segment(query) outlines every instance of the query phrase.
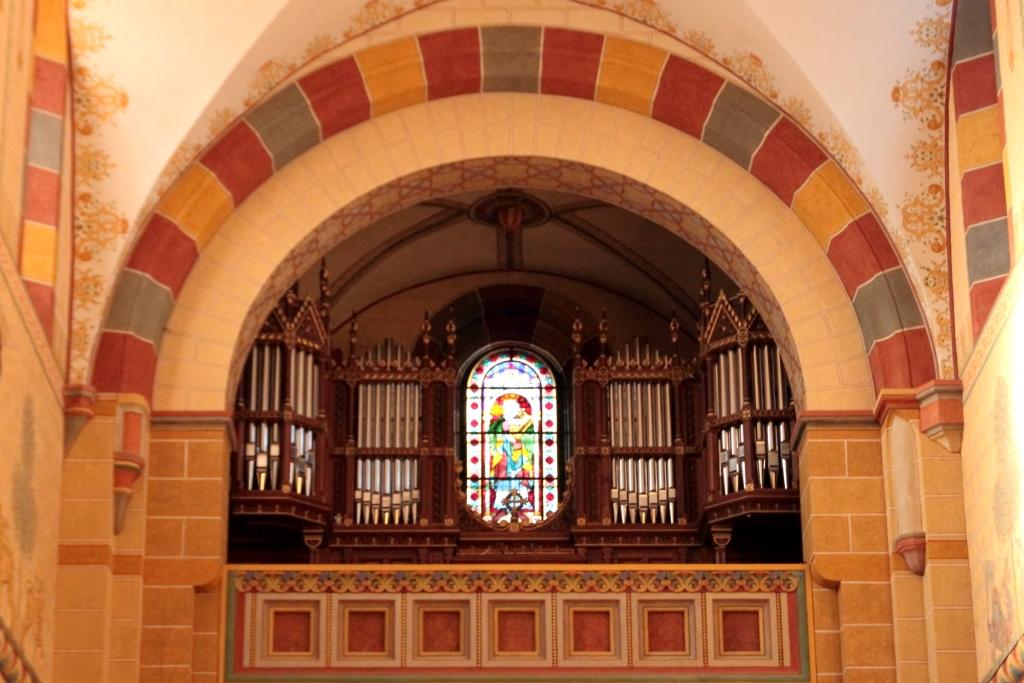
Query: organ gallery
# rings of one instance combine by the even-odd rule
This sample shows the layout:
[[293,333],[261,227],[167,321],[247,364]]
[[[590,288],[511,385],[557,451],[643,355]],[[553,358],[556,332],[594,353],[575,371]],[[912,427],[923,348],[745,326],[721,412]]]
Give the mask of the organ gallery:
[[[619,329],[600,298],[586,303],[564,298],[563,318],[551,316],[548,346],[540,345],[529,311],[497,295],[473,312],[458,300],[436,302],[439,313],[409,320],[403,337],[374,337],[372,323],[351,312],[340,324],[332,324],[333,292],[347,287],[322,264],[307,297],[294,285],[269,314],[255,340],[240,381],[235,414],[237,450],[233,458],[231,553],[242,561],[277,561],[283,548],[266,540],[280,538],[297,560],[312,562],[486,562],[498,555],[504,562],[727,562],[731,557],[799,560],[799,487],[792,446],[794,409],[784,361],[764,321],[742,291],[730,282],[713,294],[709,264],[688,251],[700,287],[676,303],[691,316],[683,323],[671,310],[661,314],[662,329],[647,337]],[[497,240],[518,239],[522,250],[564,228],[552,225],[571,198],[556,195],[554,209],[530,193],[509,191],[472,197],[457,225]],[[604,220],[631,220],[591,202],[563,213],[565,225],[592,213]],[[400,248],[378,255],[377,267],[403,259]],[[558,294],[530,287],[524,294],[542,298]]]

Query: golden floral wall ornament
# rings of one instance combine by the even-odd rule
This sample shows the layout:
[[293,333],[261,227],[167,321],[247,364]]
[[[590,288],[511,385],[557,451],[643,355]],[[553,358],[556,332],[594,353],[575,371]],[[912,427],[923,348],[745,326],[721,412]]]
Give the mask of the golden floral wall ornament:
[[[946,275],[946,270],[944,266],[938,263],[931,265],[925,274],[925,285],[928,290],[933,296],[940,297],[948,296],[949,290],[949,279]],[[942,317],[948,320],[948,312],[942,314]]]
[[945,192],[941,184],[931,183],[921,192],[908,198],[900,208],[904,231],[922,243],[926,245],[935,253],[943,253],[946,247],[945,218]]
[[93,186],[108,177],[116,166],[108,153],[100,149],[91,141],[85,141],[75,150],[75,158],[74,179],[76,187],[84,187]]
[[288,75],[293,71],[296,65],[290,61],[275,58],[266,61],[260,66],[248,84],[248,93],[243,101],[245,106],[249,107],[271,90]]
[[783,109],[798,123],[805,128],[810,130],[814,127],[813,114],[807,104],[803,99],[793,96],[789,96],[783,100],[782,105]]
[[722,59],[723,64],[764,95],[773,101],[778,99],[779,95],[775,82],[775,78],[768,70],[764,62],[759,56],[752,52],[735,51]]
[[915,170],[931,177],[941,177],[944,172],[945,160],[945,151],[943,140],[938,136],[931,136],[914,141],[905,156]]
[[688,29],[682,36],[683,43],[684,42],[700,52],[710,57],[714,57],[716,50],[714,42],[704,31],[697,29]]
[[918,22],[911,31],[911,35],[917,44],[927,48],[940,55],[945,53],[948,47],[949,32],[950,28],[948,17],[943,14],[924,18]]
[[603,9],[608,9],[619,13],[629,18],[674,36],[678,30],[665,11],[656,0],[577,0],[578,2]]
[[[128,105],[128,95],[109,78],[98,73],[80,58],[101,49],[109,39],[109,35],[96,25],[84,22],[72,22],[72,31],[79,58],[74,59],[75,65],[72,70],[74,119],[77,132],[83,135],[91,135],[99,125],[108,122]],[[78,48],[78,36],[82,36],[82,48]]]
[[915,119],[931,130],[940,130],[944,124],[945,118],[944,112],[945,98],[946,66],[944,61],[932,60],[926,68],[908,72],[904,79],[896,84],[891,91],[891,100],[901,108],[905,118]]
[[889,222],[889,205],[881,191],[877,186],[873,185],[866,190],[865,195],[871,205],[882,221],[884,226],[888,226]]
[[374,28],[403,14],[406,10],[405,3],[398,0],[366,0],[362,6],[351,20],[342,37],[347,39],[365,31]]
[[[79,57],[98,52],[105,48],[111,36],[100,24],[80,20],[72,21],[72,35],[75,52]],[[76,8],[84,8],[84,3],[74,3]]]
[[858,185],[863,186],[864,180],[863,161],[857,149],[845,132],[838,128],[833,127],[817,134],[818,139],[826,149],[830,150],[834,157]]
[[[936,338],[936,345],[944,348],[948,348],[952,346],[952,326],[950,314],[947,312],[938,314],[939,333]],[[942,270],[941,285],[938,282],[934,283],[935,296],[944,290],[948,291],[948,277],[945,277],[945,271]],[[931,292],[932,286],[928,285]],[[926,284],[929,280],[926,276]]]
[[87,262],[92,260],[117,238],[126,234],[129,226],[127,218],[118,211],[113,203],[105,202],[92,192],[76,192],[75,235],[75,255],[78,260]]
[[115,202],[107,198],[103,186],[117,166],[102,146],[102,130],[130,105],[127,93],[108,76],[103,74],[93,65],[91,57],[104,50],[112,36],[99,24],[74,15],[87,8],[88,0],[74,0],[71,4],[72,69],[75,148],[75,161],[73,195],[73,222],[74,246],[70,368],[69,375],[72,381],[83,381],[88,373],[89,353],[99,324],[100,308],[108,289],[107,281],[114,277],[101,255],[113,253],[112,247],[127,236],[131,224]]
[[[915,121],[920,134],[911,144],[905,155],[910,167],[922,176],[924,181],[916,192],[907,192],[900,206],[901,231],[908,239],[920,264],[928,307],[936,312],[935,319],[938,329],[935,335],[936,350],[939,354],[940,374],[944,377],[953,377],[951,317],[949,313],[949,276],[947,263],[945,166],[946,166],[945,134],[947,65],[945,61],[950,27],[948,10],[938,14],[920,19],[909,32],[916,44],[931,53],[932,58],[919,68],[908,70],[903,78],[895,83],[890,93],[891,102],[902,112],[904,120]],[[949,5],[948,0],[935,0],[937,8]]]
[[207,125],[208,133],[210,138],[214,137],[227,127],[238,116],[238,112],[234,109],[229,107],[221,107],[215,111]]

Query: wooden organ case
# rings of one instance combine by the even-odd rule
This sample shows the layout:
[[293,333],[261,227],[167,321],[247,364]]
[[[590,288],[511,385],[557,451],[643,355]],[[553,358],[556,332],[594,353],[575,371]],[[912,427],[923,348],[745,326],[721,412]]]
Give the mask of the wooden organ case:
[[791,440],[795,414],[783,363],[766,325],[742,293],[708,300],[709,284],[705,275],[695,358],[683,358],[679,351],[680,327],[674,318],[668,327],[669,352],[637,340],[611,352],[607,319],[602,316],[594,342],[583,345],[584,329],[578,318],[571,322],[572,353],[560,374],[564,422],[572,427],[561,437],[558,511],[531,525],[513,517],[499,523],[487,521],[467,506],[466,448],[456,408],[465,397],[465,379],[456,358],[457,328],[450,320],[439,343],[425,317],[415,350],[387,340],[368,350],[358,350],[358,324],[351,322],[347,354],[329,350],[327,280],[321,272],[321,299],[299,301],[293,288],[267,319],[251,350],[238,392],[228,559],[237,562],[621,562],[800,561],[797,468]]
[[[324,373],[329,353],[327,289],[326,274],[321,273],[321,300],[300,300],[294,287],[289,290],[264,322],[249,354],[239,387],[235,415],[235,443],[237,447],[233,460],[231,504],[232,520],[261,519],[287,519],[313,542],[331,517],[331,499],[325,492],[328,445]],[[229,537],[246,535],[229,532]],[[273,532],[282,529],[272,525]]]

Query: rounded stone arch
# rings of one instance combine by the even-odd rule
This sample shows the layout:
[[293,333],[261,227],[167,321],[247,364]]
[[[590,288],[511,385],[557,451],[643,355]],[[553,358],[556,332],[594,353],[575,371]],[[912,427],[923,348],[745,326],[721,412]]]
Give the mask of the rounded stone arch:
[[[724,233],[684,203],[661,190],[618,172],[585,162],[543,156],[500,154],[489,157],[475,157],[418,170],[370,189],[305,233],[301,226],[295,234],[297,241],[282,261],[262,282],[240,330],[226,385],[230,394],[242,369],[248,349],[262,323],[287,287],[319,260],[325,251],[377,220],[431,198],[464,192],[481,191],[507,186],[581,194],[636,213],[687,240],[710,257],[746,291],[775,334],[790,371],[795,395],[804,396],[804,379],[796,341],[779,300],[756,266]],[[217,279],[215,271],[232,250],[244,248],[247,232],[263,219],[267,237],[273,232],[279,242],[283,239],[282,224],[266,218],[265,208],[282,200],[277,190],[260,188],[262,209],[254,207],[256,214],[225,222],[224,237],[231,241],[210,246],[226,250],[212,261],[199,263],[195,271]],[[837,309],[829,299],[840,291],[835,287],[828,293],[827,278],[835,278],[823,255],[804,239],[802,246],[818,258],[814,262],[797,257],[792,270],[804,269],[820,279],[817,294],[839,330],[857,325],[847,300]],[[847,382],[844,389],[864,400],[871,394],[866,360],[855,332],[833,337],[833,342],[845,336],[839,357],[852,362],[861,361],[861,382]],[[208,306],[204,297],[220,293],[192,289],[187,284],[177,306],[200,312]],[[749,208],[768,196],[754,188],[732,188],[736,195],[734,212]],[[784,229],[788,237],[775,240],[774,250],[762,243],[764,255],[778,257],[784,243],[801,242],[798,226],[791,223]],[[171,382],[184,368],[178,363],[159,365],[156,379]],[[176,347],[179,316],[175,311],[170,319],[164,341]],[[784,209],[776,206],[762,210],[765,223],[779,221]],[[311,175],[324,168],[319,151],[308,159]],[[385,145],[371,145],[377,154],[392,151]],[[156,409],[171,410],[160,401],[164,394],[157,393]],[[370,155],[354,163],[374,164]],[[501,150],[500,143],[491,140],[492,149]],[[660,126],[657,122],[641,121],[641,125]],[[814,305],[808,305],[806,310],[813,316]],[[186,313],[185,322],[192,323],[191,314]],[[531,96],[510,96],[512,101]],[[562,124],[571,127],[571,119]],[[732,183],[735,177],[721,182]]]
[[[710,148],[652,119],[595,102],[579,102],[541,95],[485,94],[425,103],[372,120],[319,144],[259,187],[242,206],[232,212],[209,241],[181,289],[162,335],[153,406],[157,411],[222,410],[232,402],[234,382],[261,321],[285,289],[330,248],[384,216],[431,197],[507,185],[576,192],[633,211],[680,235],[711,256],[751,297],[778,337],[806,409],[866,409],[874,402],[870,371],[854,308],[827,257],[793,213],[759,182]],[[449,161],[431,165],[421,161],[436,142],[428,127],[442,118],[464,139],[475,139],[474,147],[448,150]],[[517,124],[485,137],[488,112],[504,111],[517,118]],[[559,143],[563,135],[579,128],[584,121],[581,143],[573,154]],[[550,126],[557,134],[518,142],[516,132]],[[408,136],[392,136],[395,127],[408,130]],[[647,157],[646,168],[636,165],[640,157]]]
[[[645,214],[688,212],[704,219],[688,232],[664,216],[651,219],[679,232],[710,256],[755,298],[790,357],[805,409],[868,407],[880,389],[917,386],[935,378],[932,344],[907,274],[868,202],[825,151],[796,124],[765,100],[695,63],[660,48],[612,36],[551,27],[493,26],[463,28],[404,38],[369,47],[298,78],[243,115],[183,173],[158,202],[118,279],[99,342],[92,380],[99,391],[132,392],[152,398],[159,351],[161,390],[154,407],[223,409],[231,371],[222,374],[215,388],[187,361],[216,359],[229,368],[235,341],[248,330],[237,309],[258,314],[309,261],[351,231],[409,202],[465,187],[449,181],[455,168],[484,185],[511,184],[501,171],[524,157],[568,163],[560,187],[601,198],[614,184],[582,172],[587,168],[629,179],[605,201]],[[213,317],[218,340],[182,339],[189,322]],[[275,215],[291,225],[287,239],[274,241],[258,234]],[[552,169],[532,168],[517,183],[542,188]],[[227,245],[245,250],[246,265],[239,267]],[[194,378],[190,398],[180,391]],[[225,294],[214,301],[199,290]],[[470,162],[490,159],[490,170]]]

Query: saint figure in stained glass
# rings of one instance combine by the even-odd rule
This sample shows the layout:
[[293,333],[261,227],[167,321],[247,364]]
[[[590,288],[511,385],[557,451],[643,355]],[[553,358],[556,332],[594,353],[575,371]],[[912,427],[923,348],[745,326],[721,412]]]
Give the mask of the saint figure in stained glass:
[[518,349],[487,352],[472,368],[466,380],[465,442],[466,446],[466,496],[469,507],[489,522],[514,521],[536,523],[552,515],[557,508],[559,484],[558,439],[557,425],[558,401],[555,377],[550,367],[538,354]]
[[523,518],[535,509],[533,481],[533,470],[537,444],[535,425],[530,404],[526,398],[516,393],[506,393],[495,399],[490,410],[491,420],[488,428],[490,456],[490,476],[492,483],[490,494],[490,504],[492,509],[507,511],[511,517]]

